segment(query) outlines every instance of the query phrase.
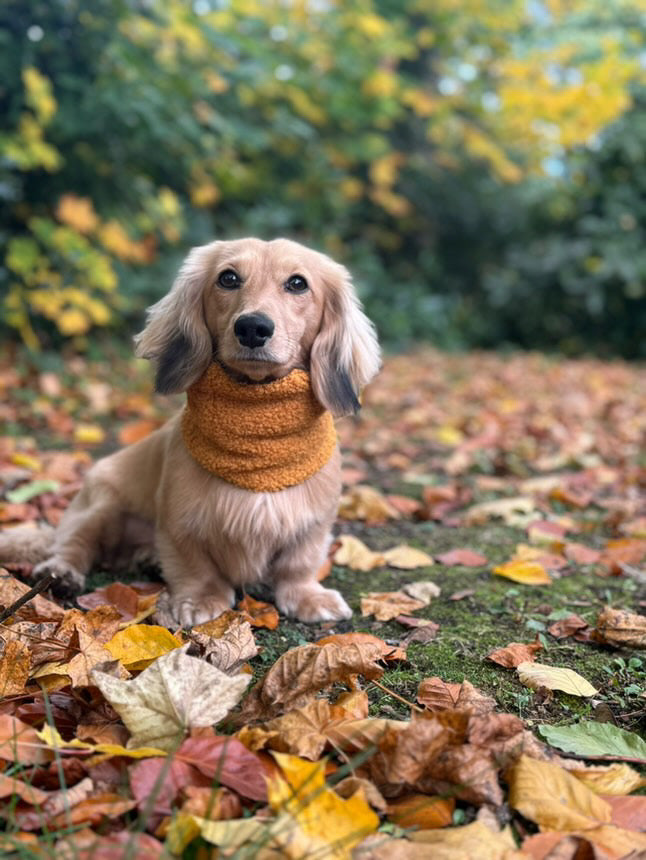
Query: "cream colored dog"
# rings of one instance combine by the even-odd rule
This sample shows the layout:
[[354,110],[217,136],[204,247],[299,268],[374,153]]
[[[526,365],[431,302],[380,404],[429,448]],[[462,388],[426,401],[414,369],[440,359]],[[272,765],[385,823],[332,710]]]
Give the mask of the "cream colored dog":
[[[166,609],[172,621],[188,626],[216,617],[234,603],[234,588],[267,581],[273,585],[278,609],[307,623],[348,618],[352,612],[340,594],[317,583],[316,575],[326,556],[341,489],[339,448],[319,470],[299,484],[274,492],[254,492],[227,482],[199,465],[187,448],[181,431],[181,413],[147,438],[97,462],[41,553],[35,576],[54,573],[61,588],[81,591],[90,565],[117,556],[125,560],[136,551],[153,545],[170,592]],[[146,327],[136,338],[137,354],[156,363],[156,390],[164,394],[187,391],[216,360],[231,378],[244,384],[263,384],[288,376],[296,367],[308,371],[315,398],[336,417],[357,411],[359,391],[377,374],[380,352],[373,327],[360,308],[347,270],[324,255],[282,238],[268,242],[252,238],[216,242],[191,250],[170,292],[150,309]],[[0,541],[0,561],[15,561],[17,541],[6,531]]]

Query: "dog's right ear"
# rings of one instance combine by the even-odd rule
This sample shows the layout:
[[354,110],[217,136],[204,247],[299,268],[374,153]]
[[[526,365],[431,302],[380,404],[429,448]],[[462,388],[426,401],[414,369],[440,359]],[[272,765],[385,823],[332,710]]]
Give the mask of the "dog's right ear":
[[212,359],[213,349],[212,337],[206,325],[203,307],[203,292],[210,273],[209,260],[214,244],[193,248],[185,260],[169,293],[147,311],[147,325],[135,338],[135,355],[152,360],[156,365],[155,389],[158,393],[169,394],[184,391],[203,374]]

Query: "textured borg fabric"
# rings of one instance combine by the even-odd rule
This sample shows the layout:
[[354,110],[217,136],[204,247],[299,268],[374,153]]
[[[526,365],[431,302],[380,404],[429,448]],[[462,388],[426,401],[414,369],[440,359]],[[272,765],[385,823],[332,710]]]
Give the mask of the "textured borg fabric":
[[332,415],[321,406],[312,393],[309,376],[304,370],[296,369],[284,378],[263,384],[241,383],[231,378],[218,363],[212,363],[202,377],[188,389],[186,406],[181,423],[184,441],[193,458],[205,469],[232,484],[256,492],[276,492],[302,482],[316,473],[328,462],[336,446],[336,433]]

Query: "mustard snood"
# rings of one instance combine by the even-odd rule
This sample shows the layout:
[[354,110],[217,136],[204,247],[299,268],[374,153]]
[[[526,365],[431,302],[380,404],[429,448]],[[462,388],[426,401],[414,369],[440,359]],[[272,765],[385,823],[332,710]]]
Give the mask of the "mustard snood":
[[297,368],[283,378],[267,383],[242,383],[232,379],[220,365],[214,361],[200,379],[187,390],[187,406],[182,414],[181,427],[184,441],[191,455],[203,468],[236,486],[256,492],[276,492],[302,482],[316,473],[328,462],[336,446],[336,433],[332,416],[316,399],[311,388],[309,374]]

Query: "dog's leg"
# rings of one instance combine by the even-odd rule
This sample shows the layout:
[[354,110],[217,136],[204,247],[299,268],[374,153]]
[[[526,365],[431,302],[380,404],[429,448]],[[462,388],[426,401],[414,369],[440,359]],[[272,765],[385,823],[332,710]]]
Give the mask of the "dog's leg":
[[316,526],[302,539],[282,550],[272,564],[272,575],[274,582],[276,603],[280,611],[305,623],[313,623],[346,619],[352,617],[352,611],[339,592],[335,590],[324,588],[316,579],[317,573],[324,561],[330,541],[329,524],[325,523]]
[[157,548],[164,578],[169,586],[170,595],[161,601],[158,612],[158,618],[169,626],[177,624],[187,628],[216,618],[234,605],[235,599],[235,592],[219,573],[212,558],[195,540],[187,539],[180,542],[172,537],[166,532],[159,530],[157,534]]
[[99,552],[102,536],[109,532],[113,532],[118,526],[120,508],[117,496],[111,488],[94,484],[88,482],[81,490],[65,513],[56,531],[50,556],[34,568],[33,576],[38,579],[50,574],[54,576],[53,591],[61,595],[76,594],[83,590],[86,575]]

